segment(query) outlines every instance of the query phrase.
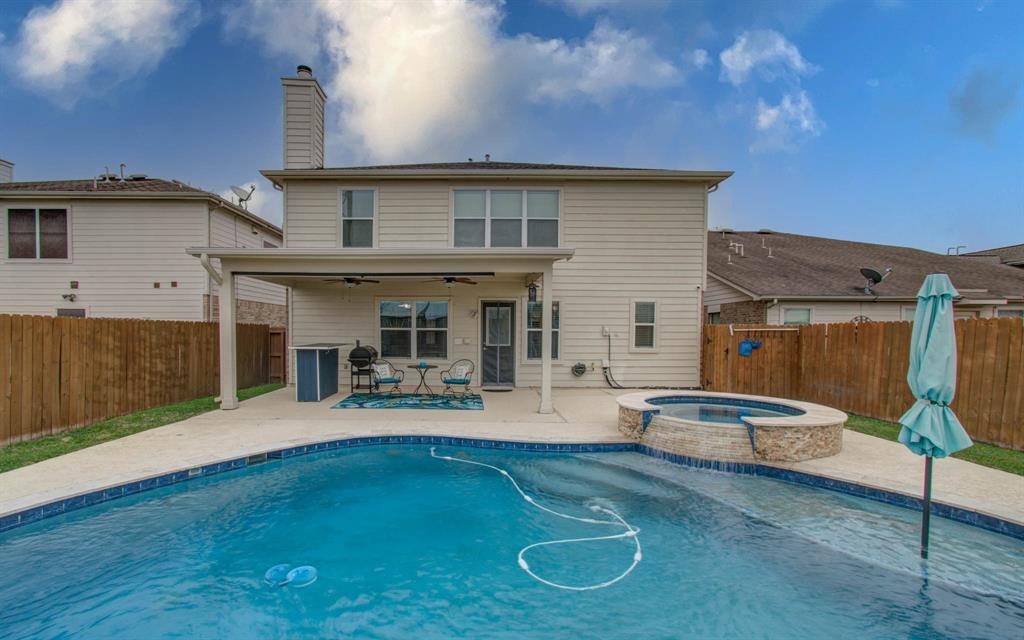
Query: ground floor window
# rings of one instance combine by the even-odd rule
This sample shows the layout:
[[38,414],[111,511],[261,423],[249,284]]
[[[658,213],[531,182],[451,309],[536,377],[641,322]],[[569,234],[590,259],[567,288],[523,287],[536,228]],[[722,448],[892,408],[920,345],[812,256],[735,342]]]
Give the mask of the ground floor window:
[[1009,317],[1024,318],[1024,309],[998,309],[997,312],[997,317]]
[[806,325],[811,323],[811,308],[805,308],[791,307],[783,310],[783,324],[788,325]]
[[86,317],[86,310],[83,308],[57,308],[56,313],[57,317]]
[[381,351],[381,356],[385,358],[403,358],[448,359],[448,320],[449,304],[447,300],[399,301],[386,301],[379,303],[379,320]]
[[656,317],[656,303],[652,301],[634,301],[632,312],[632,348],[637,349],[654,349],[656,345],[656,333],[655,329]]
[[708,312],[707,317],[707,324],[721,324],[721,312]]
[[[542,340],[543,326],[542,322],[543,304],[541,300],[527,303],[527,360],[542,360]],[[551,331],[552,347],[552,359],[559,359],[559,352],[560,314],[558,301],[552,301],[552,327]]]

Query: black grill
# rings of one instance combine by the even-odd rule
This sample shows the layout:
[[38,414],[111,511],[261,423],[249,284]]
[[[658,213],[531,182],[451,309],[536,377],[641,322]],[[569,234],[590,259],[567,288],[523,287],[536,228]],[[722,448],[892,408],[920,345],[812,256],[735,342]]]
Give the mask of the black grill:
[[355,348],[350,351],[348,357],[348,361],[350,365],[350,387],[353,392],[364,387],[367,391],[372,391],[373,382],[372,373],[370,367],[378,359],[378,352],[373,346],[367,345],[361,345],[357,340]]

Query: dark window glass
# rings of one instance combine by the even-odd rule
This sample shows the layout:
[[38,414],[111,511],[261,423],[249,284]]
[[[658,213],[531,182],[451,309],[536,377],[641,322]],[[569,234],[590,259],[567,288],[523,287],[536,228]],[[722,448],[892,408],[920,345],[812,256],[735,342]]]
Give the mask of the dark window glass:
[[[542,359],[542,353],[542,303],[541,299],[534,302],[527,302],[527,359]],[[559,339],[560,317],[558,301],[552,301],[552,358],[556,360],[559,356]]]
[[459,247],[483,247],[485,244],[485,219],[456,219],[454,223],[454,246]]
[[8,213],[8,258],[36,258],[36,243],[35,210],[31,209],[10,209]]
[[532,219],[527,221],[527,246],[532,247],[558,247],[558,220],[534,220]]
[[443,359],[447,358],[447,330],[417,330],[417,358],[434,358]]
[[67,211],[63,209],[40,209],[39,214],[40,240],[40,258],[47,259],[68,259]]
[[85,309],[73,308],[64,308],[60,309],[57,309],[57,317],[86,317],[86,313]]
[[381,348],[381,355],[386,358],[407,358],[411,357],[411,330],[395,330],[381,329],[381,336],[382,343]]
[[416,303],[417,310],[416,327],[422,329],[433,328],[431,329],[447,328],[448,324],[448,301],[426,301]]

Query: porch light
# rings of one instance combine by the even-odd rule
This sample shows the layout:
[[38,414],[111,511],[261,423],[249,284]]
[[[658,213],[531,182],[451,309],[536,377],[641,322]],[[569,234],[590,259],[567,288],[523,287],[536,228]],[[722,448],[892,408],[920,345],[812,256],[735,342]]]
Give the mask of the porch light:
[[537,300],[537,292],[538,286],[534,283],[530,283],[528,286],[528,301],[534,304]]

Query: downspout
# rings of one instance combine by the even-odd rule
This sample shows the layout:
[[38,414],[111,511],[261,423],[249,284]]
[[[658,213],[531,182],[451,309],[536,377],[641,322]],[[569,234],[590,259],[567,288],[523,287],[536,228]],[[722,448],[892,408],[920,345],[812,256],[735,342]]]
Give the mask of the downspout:
[[213,280],[219,286],[221,286],[223,282],[221,275],[217,272],[211,263],[208,254],[204,253],[200,255],[200,260],[201,264]]

